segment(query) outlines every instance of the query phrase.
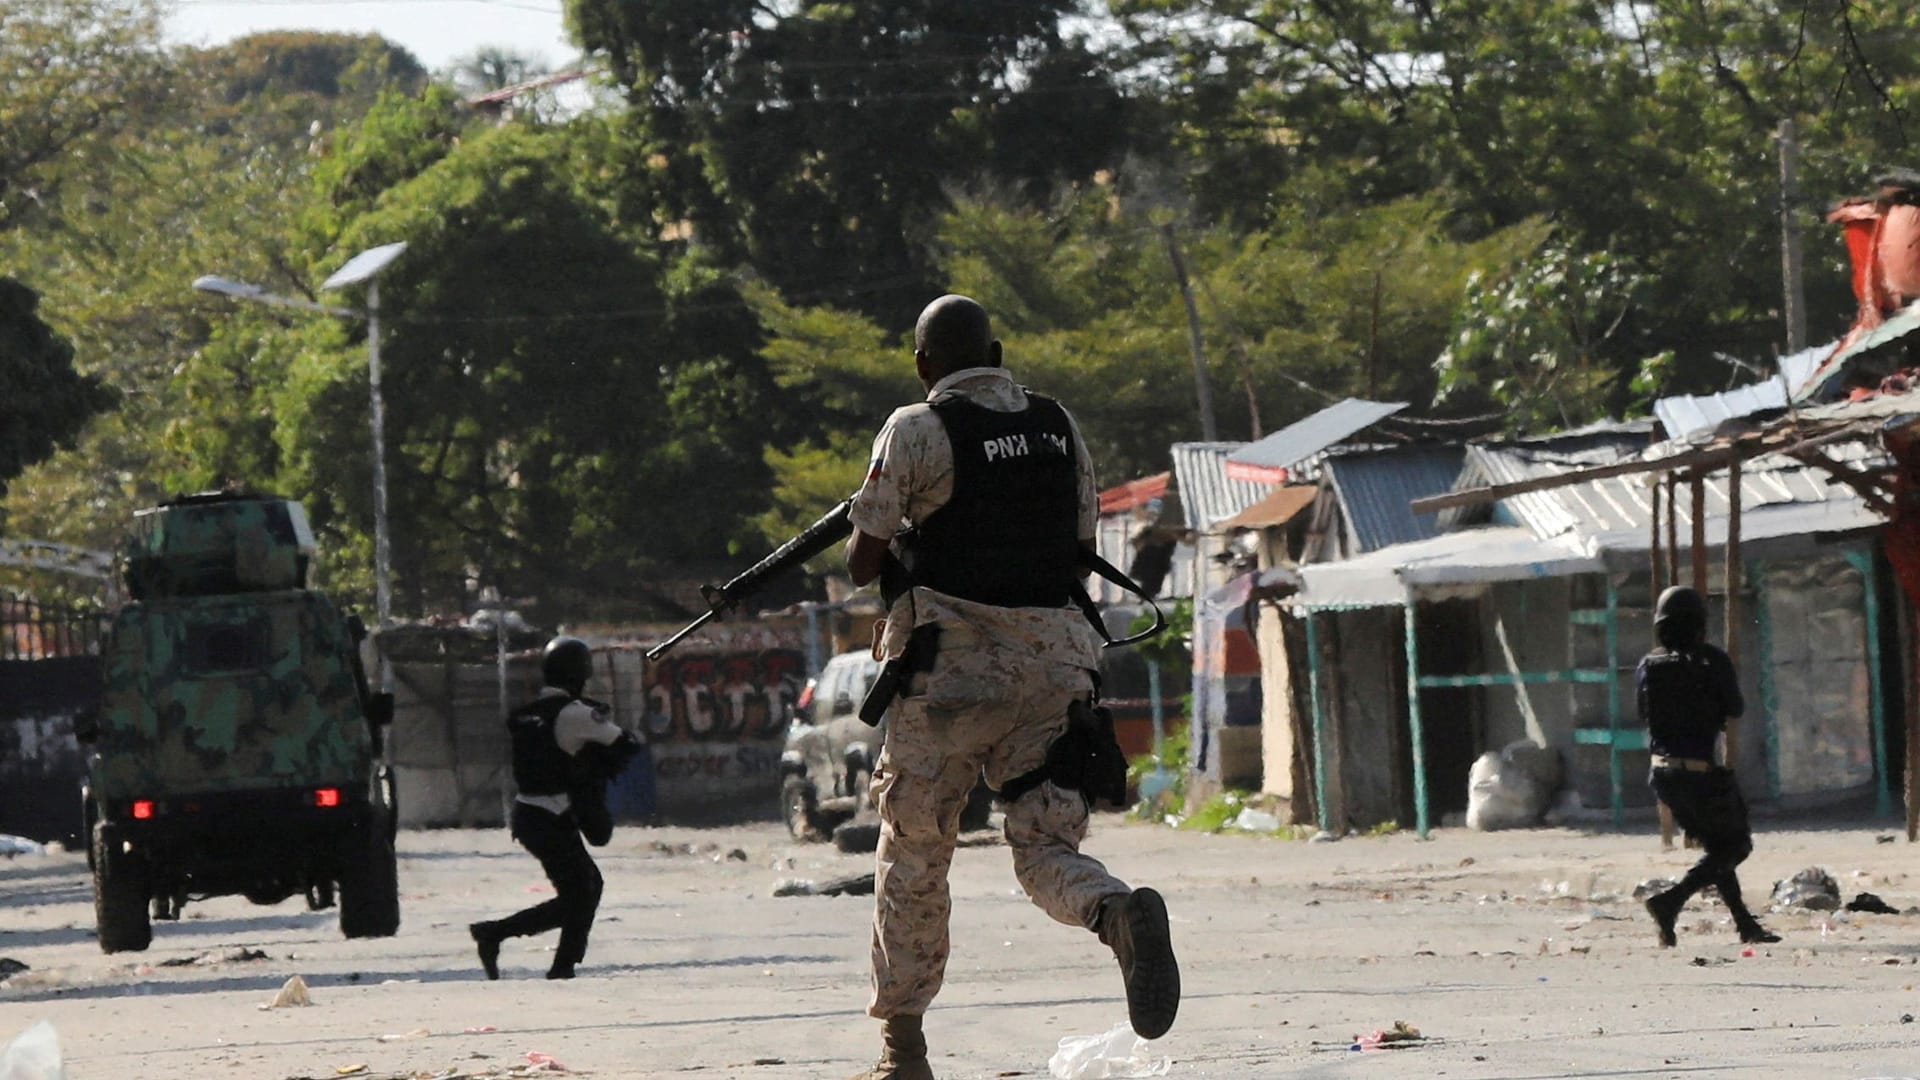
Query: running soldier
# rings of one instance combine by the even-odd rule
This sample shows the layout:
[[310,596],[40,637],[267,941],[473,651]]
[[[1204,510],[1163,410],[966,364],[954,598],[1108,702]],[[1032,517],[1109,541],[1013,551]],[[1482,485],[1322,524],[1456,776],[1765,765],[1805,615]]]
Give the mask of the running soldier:
[[868,477],[853,501],[847,558],[853,581],[864,586],[899,557],[911,586],[892,598],[878,650],[914,672],[892,710],[872,788],[883,824],[878,850],[869,1014],[883,1021],[883,1051],[877,1063],[854,1080],[926,1080],[932,1076],[921,1020],[941,986],[949,950],[949,871],[966,796],[981,777],[1004,797],[1005,829],[1017,879],[1033,902],[1059,923],[1091,929],[1115,954],[1123,976],[1132,1027],[1145,1038],[1161,1037],[1174,1022],[1181,990],[1164,902],[1153,889],[1132,889],[1078,849],[1088,827],[1088,799],[1048,779],[1049,748],[1069,729],[1069,710],[1085,710],[1102,640],[1072,603],[1082,546],[1090,547],[1098,507],[1093,471],[1075,423],[1058,403],[1019,387],[1004,367],[986,310],[972,299],[950,295],[935,300],[920,315],[914,333],[915,361],[927,399],[894,412],[876,439]]

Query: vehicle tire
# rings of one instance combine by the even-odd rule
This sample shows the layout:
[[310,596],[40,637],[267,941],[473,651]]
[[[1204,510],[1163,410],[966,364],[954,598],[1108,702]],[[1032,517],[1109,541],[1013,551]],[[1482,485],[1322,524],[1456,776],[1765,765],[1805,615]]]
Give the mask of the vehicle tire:
[[803,776],[794,775],[784,778],[781,791],[782,815],[792,837],[800,842],[818,842],[826,839],[828,831],[817,807],[817,797],[813,785]]
[[967,832],[983,830],[989,827],[994,794],[984,783],[978,783],[971,792],[960,816],[959,827],[961,831]]
[[97,830],[91,845],[98,940],[103,952],[143,951],[150,946],[152,935],[148,904],[147,874],[141,858],[106,844],[105,830]]
[[370,829],[371,835],[352,849],[340,875],[338,900],[341,930],[345,938],[391,937],[398,931],[400,918],[397,878],[397,856],[387,823],[375,821]]
[[839,852],[853,854],[870,853],[876,851],[880,835],[881,827],[878,823],[848,822],[835,827],[832,834],[834,846]]
[[96,844],[94,840],[97,817],[97,810],[91,798],[88,785],[83,782],[81,789],[83,829],[82,836],[86,841],[85,846],[87,866],[90,873],[96,870]]

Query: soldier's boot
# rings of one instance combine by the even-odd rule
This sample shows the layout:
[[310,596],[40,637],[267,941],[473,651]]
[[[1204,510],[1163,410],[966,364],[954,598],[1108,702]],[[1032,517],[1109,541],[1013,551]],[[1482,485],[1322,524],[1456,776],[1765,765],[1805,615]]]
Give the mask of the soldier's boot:
[[1752,944],[1781,942],[1781,938],[1764,927],[1746,906],[1737,877],[1730,871],[1725,873],[1717,884],[1722,899],[1729,909],[1742,942]]
[[502,937],[493,923],[483,921],[469,925],[470,935],[476,944],[479,959],[488,980],[495,980],[499,978],[498,960]]
[[1123,977],[1131,1025],[1136,1034],[1145,1039],[1158,1039],[1170,1029],[1176,1017],[1181,995],[1180,976],[1170,937],[1170,929],[1164,900],[1154,889],[1142,888],[1109,897],[1103,902],[1095,928],[1101,941],[1112,948]]
[[883,1052],[874,1066],[853,1076],[849,1080],[935,1080],[927,1059],[927,1048],[922,1028],[922,1017],[918,1015],[900,1015],[883,1020]]
[[1686,902],[1686,897],[1675,890],[1668,890],[1648,896],[1644,902],[1645,908],[1654,919],[1657,925],[1659,943],[1664,949],[1677,946],[1676,926],[1678,917]]

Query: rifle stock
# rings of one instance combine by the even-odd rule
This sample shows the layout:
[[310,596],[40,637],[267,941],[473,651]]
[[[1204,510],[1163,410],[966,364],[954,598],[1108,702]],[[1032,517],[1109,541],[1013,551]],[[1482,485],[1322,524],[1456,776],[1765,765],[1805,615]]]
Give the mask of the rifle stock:
[[851,535],[850,509],[852,500],[847,498],[797,535],[732,579],[720,586],[703,585],[702,594],[710,609],[665,640],[645,653],[647,660],[656,660],[702,626],[736,607],[740,602],[761,589],[772,578],[804,562]]

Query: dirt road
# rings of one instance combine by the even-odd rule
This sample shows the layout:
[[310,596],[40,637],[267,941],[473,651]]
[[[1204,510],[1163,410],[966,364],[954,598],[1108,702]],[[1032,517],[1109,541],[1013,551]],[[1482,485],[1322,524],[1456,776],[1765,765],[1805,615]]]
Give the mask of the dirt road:
[[[104,956],[95,947],[85,861],[78,855],[23,856],[0,866],[0,954],[30,965],[0,984],[0,1042],[45,1018],[59,1030],[70,1079],[519,1076],[533,1051],[593,1077],[841,1078],[863,1066],[877,1047],[877,1025],[863,1016],[870,897],[773,897],[777,883],[870,870],[870,858],[792,842],[771,823],[722,829],[622,829],[601,856],[607,894],[587,965],[571,984],[543,980],[553,938],[508,943],[501,982],[482,980],[464,927],[539,899],[545,887],[535,864],[498,831],[408,833],[401,838],[402,933],[390,940],[344,942],[330,912],[309,913],[297,899],[269,909],[230,899],[190,905],[181,923],[159,925],[150,952]],[[1697,903],[1684,917],[1680,948],[1662,952],[1630,888],[1649,875],[1679,876],[1688,854],[1660,852],[1651,833],[1591,835],[1558,829],[1488,835],[1445,829],[1425,843],[1405,834],[1327,844],[1177,831],[1100,819],[1087,847],[1124,877],[1168,894],[1187,990],[1179,1024],[1153,1048],[1173,1060],[1170,1077],[1920,1077],[1920,915],[1777,913],[1766,918],[1787,940],[1745,956],[1719,908]],[[1004,847],[985,842],[961,851],[954,874],[956,940],[946,988],[926,1026],[942,1078],[1043,1077],[1059,1038],[1105,1031],[1126,1016],[1111,958],[1091,935],[1049,922],[1019,894]],[[1917,853],[1884,822],[1858,821],[1841,828],[1789,830],[1764,823],[1742,878],[1755,901],[1777,880],[1812,864],[1828,868],[1847,897],[1870,890],[1902,910],[1920,904]],[[1404,1049],[1352,1051],[1354,1039],[1402,1020],[1424,1036]],[[310,986],[310,1007],[261,1009],[293,974]]]

